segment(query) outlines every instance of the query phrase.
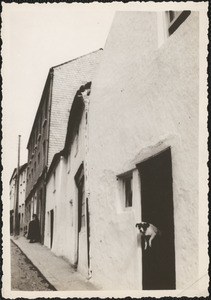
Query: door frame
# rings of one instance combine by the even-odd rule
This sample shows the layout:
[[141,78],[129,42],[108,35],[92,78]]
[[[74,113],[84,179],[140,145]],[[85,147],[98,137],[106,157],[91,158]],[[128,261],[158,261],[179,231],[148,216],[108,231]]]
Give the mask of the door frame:
[[[79,259],[79,236],[81,229],[81,215],[82,203],[82,199],[79,199],[80,195],[79,194],[79,189],[82,187],[80,186],[85,184],[84,179],[84,166],[83,162],[82,162],[77,171],[74,177],[75,182],[77,189],[77,195],[76,216],[76,239],[75,256],[75,260],[74,265],[77,270]],[[79,211],[80,208],[80,213]],[[80,203],[80,207],[79,205]],[[86,222],[85,223],[86,225]]]
[[54,209],[51,209],[50,212],[50,248],[52,249],[53,244],[54,232],[54,221],[55,217],[54,213]]
[[[173,183],[172,160],[172,156],[171,147],[170,148],[169,146],[157,152],[152,155],[147,157],[140,162],[136,164],[136,166],[139,172],[140,180],[140,188],[141,186],[140,192],[141,204],[140,202],[141,207],[140,216],[141,214],[141,219],[142,221],[146,221],[147,220],[142,220],[143,212],[143,200],[142,189],[141,168],[145,162],[146,163],[149,162],[155,158],[155,159],[165,152],[169,151],[170,157],[170,165],[171,182],[172,180],[171,187],[171,196],[172,202],[170,205],[170,207],[172,203],[172,209],[171,213],[172,215],[173,233],[172,231],[173,237],[172,235],[173,241],[173,256],[174,262],[173,260],[174,272],[174,287],[171,289],[176,289],[176,266],[175,247],[175,233],[174,226],[175,228],[174,219],[174,210],[173,191]],[[143,284],[144,275],[143,270],[143,258],[142,261],[142,289],[144,289]],[[142,259],[143,257],[143,251],[145,250],[142,250]]]

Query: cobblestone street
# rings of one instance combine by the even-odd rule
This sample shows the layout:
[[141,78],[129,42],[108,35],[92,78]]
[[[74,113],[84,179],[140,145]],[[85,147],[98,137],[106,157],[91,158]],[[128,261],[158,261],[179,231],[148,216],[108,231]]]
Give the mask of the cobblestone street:
[[56,289],[50,285],[42,275],[32,264],[29,260],[11,240],[11,289],[13,290],[32,291],[51,291]]

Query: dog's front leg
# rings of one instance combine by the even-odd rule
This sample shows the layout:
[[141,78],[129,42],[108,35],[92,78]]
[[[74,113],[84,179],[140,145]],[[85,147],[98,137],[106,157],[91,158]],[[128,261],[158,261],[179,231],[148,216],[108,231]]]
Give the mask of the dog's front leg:
[[149,246],[151,247],[152,246],[152,242],[156,235],[155,233],[151,235],[149,241]]
[[148,243],[146,237],[145,238],[145,245],[144,250],[146,250],[148,246]]

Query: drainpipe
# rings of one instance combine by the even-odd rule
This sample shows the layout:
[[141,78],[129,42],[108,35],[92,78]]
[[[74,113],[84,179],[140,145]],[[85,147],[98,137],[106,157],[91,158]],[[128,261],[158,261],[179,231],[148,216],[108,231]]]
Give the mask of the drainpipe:
[[41,209],[41,213],[43,221],[42,236],[42,244],[44,244],[44,242],[45,236],[44,238],[45,231],[45,227],[46,219],[45,221],[46,207],[46,177],[48,169],[48,164],[49,148],[49,144],[50,128],[51,114],[52,96],[53,84],[54,72],[53,68],[51,68],[49,73],[50,77],[49,96],[49,103],[48,114],[47,119],[48,117],[47,124],[47,143],[45,151],[47,151],[46,159],[44,169],[45,169],[44,176],[43,195],[43,204]]
[[19,135],[18,138],[18,158],[16,180],[16,193],[14,209],[14,237],[16,240],[19,234],[19,216],[19,183],[19,177],[20,159],[20,145],[21,135]]
[[90,195],[88,179],[88,169],[87,156],[89,148],[88,139],[89,139],[88,130],[88,117],[89,105],[89,101],[90,89],[86,89],[83,93],[82,91],[83,100],[85,105],[85,148],[84,167],[84,177],[85,189],[86,209],[86,217],[87,237],[87,249],[88,269],[88,279],[91,279],[92,277],[91,262],[90,256],[91,252],[90,245],[90,229],[89,210],[89,201]]

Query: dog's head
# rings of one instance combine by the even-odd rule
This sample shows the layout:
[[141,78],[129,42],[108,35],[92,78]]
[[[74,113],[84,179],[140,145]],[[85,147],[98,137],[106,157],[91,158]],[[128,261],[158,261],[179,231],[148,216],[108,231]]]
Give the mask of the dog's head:
[[142,223],[138,223],[134,226],[138,227],[138,229],[139,229],[141,233],[145,233],[147,228],[149,227],[149,223],[145,222],[140,222]]

